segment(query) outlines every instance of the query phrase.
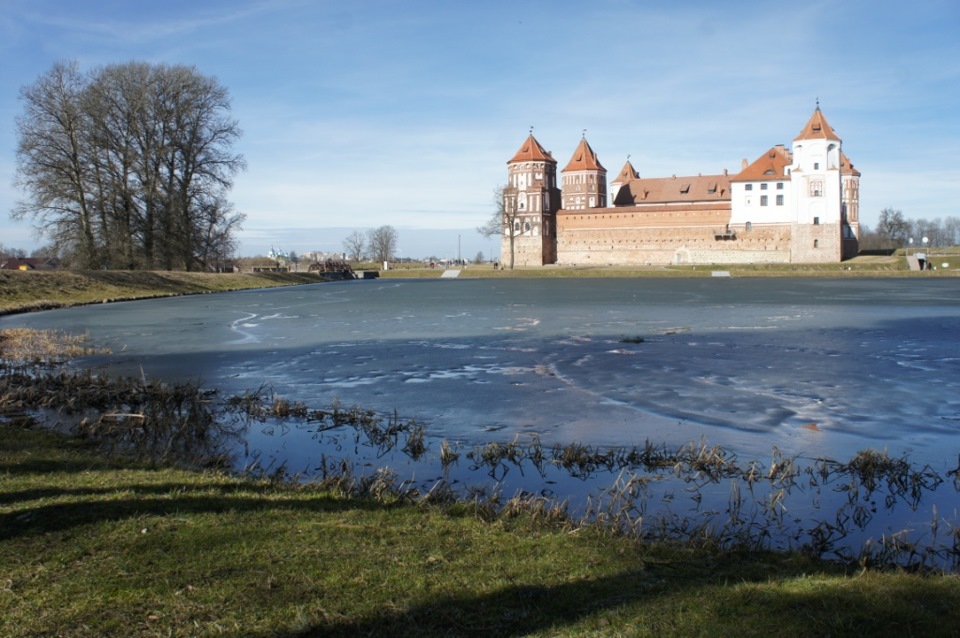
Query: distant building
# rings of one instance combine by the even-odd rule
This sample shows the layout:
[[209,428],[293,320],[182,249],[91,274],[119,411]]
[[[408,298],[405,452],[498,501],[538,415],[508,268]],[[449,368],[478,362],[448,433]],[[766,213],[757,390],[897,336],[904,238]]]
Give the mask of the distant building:
[[57,268],[57,260],[48,258],[33,258],[0,256],[0,270],[19,270],[23,271],[32,270],[51,270]]
[[[607,188],[607,172],[584,136],[562,172],[561,186],[557,186],[557,162],[531,134],[508,162],[508,182],[504,190],[504,207],[513,221],[514,257],[516,265],[573,264],[621,265],[771,263],[835,263],[857,255],[859,236],[859,173],[842,151],[841,140],[829,124],[818,106],[789,149],[775,145],[751,163],[744,160],[740,173],[642,178],[628,160]],[[502,244],[502,261],[510,263],[510,231],[505,231]]]

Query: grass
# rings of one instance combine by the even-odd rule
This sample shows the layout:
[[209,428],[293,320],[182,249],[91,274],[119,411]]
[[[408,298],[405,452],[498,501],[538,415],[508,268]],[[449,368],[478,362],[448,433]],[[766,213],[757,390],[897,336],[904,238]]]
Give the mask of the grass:
[[[85,304],[190,294],[313,283],[321,281],[316,273],[232,273],[224,274],[151,271],[0,271],[0,315],[35,310],[43,310]],[[721,270],[738,277],[960,277],[960,268],[921,272],[908,271],[904,257],[900,255],[888,257],[863,256],[837,264],[794,264],[626,267],[616,266],[566,266],[518,267],[512,270],[496,270],[490,264],[461,267],[459,278],[637,278],[710,277],[714,271]],[[398,264],[390,269],[379,271],[382,278],[440,278],[445,268],[431,268],[418,264]]]
[[[922,571],[884,570],[819,561],[796,553],[714,551],[710,545],[650,543],[603,526],[574,521],[515,499],[498,508],[483,500],[416,499],[368,484],[362,496],[335,480],[303,484],[178,469],[157,460],[137,462],[105,453],[91,442],[38,430],[20,417],[16,423],[0,423],[0,636],[220,636],[285,637],[368,635],[393,636],[829,636],[894,635],[954,636],[960,634],[960,580],[955,576]],[[165,273],[24,273],[0,273],[0,308],[29,309],[39,302],[64,305],[131,296],[211,291],[213,280],[263,285],[295,284],[288,276],[180,275]],[[864,482],[889,480],[891,460],[874,456],[857,459],[856,469]],[[25,338],[19,367],[60,357],[46,345]],[[300,408],[274,402],[273,412]],[[405,444],[419,446],[415,433]]]
[[316,283],[321,279],[314,273],[231,273],[227,274],[145,271],[0,271],[0,314],[57,308],[85,304],[176,295],[205,293],[244,289]]
[[[724,271],[735,277],[955,277],[960,276],[960,268],[941,269],[935,271],[915,272],[909,270],[904,255],[890,256],[862,256],[839,263],[817,264],[738,264],[651,266],[579,265],[555,265],[540,267],[517,267],[513,269],[498,270],[487,264],[452,268],[460,271],[459,278],[635,278],[711,277],[714,271]],[[403,264],[379,273],[382,278],[439,278],[445,269],[441,267],[433,269],[415,264]],[[954,256],[944,249],[941,257]]]
[[431,504],[406,501],[389,492],[360,499],[329,485],[299,485],[231,477],[217,472],[192,472],[104,457],[83,441],[5,424],[0,431],[0,636],[321,636],[353,635],[616,636],[767,636],[956,635],[960,630],[960,580],[946,575],[852,570],[791,554],[721,553],[643,542],[604,529],[539,518],[523,508],[495,514],[480,503]]

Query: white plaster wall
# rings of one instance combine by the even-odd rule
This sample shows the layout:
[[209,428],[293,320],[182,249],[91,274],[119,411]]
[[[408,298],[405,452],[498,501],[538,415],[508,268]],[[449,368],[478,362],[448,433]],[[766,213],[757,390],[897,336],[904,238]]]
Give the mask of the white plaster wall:
[[[783,190],[776,190],[776,180],[767,182],[753,182],[753,190],[747,191],[745,182],[731,182],[731,225],[743,225],[747,222],[754,224],[767,224],[790,223],[796,220],[796,211],[793,203],[792,186],[790,182],[779,182],[784,184]],[[784,205],[776,206],[776,195],[783,195]],[[765,194],[768,198],[768,206],[762,206],[760,198]],[[761,183],[768,183],[768,190],[761,190]]]

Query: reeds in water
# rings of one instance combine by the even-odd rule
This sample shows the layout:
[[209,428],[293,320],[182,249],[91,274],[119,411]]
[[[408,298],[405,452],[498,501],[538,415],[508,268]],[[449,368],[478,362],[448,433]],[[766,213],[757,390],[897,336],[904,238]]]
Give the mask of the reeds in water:
[[[934,509],[927,530],[871,532],[878,518],[902,506],[914,513],[944,483],[960,491],[960,466],[943,474],[883,451],[863,450],[847,461],[790,457],[774,447],[769,464],[740,461],[733,452],[700,440],[672,450],[649,441],[631,448],[601,448],[580,443],[546,446],[536,437],[516,437],[510,442],[487,442],[462,453],[457,445],[441,440],[437,460],[445,476],[422,489],[380,462],[361,474],[354,459],[322,453],[308,476],[291,476],[284,464],[254,460],[245,470],[281,480],[315,480],[362,497],[435,503],[469,502],[480,517],[526,513],[534,518],[579,527],[593,524],[613,533],[706,546],[757,549],[795,549],[870,566],[895,564],[916,567],[957,569],[960,565],[960,526]],[[33,341],[17,336],[21,349],[11,355],[9,333],[0,333],[0,377],[0,412],[44,412],[75,432],[98,442],[104,449],[160,461],[174,461],[196,465],[227,462],[226,454],[256,422],[267,428],[309,427],[317,440],[328,433],[353,432],[355,456],[369,451],[378,460],[396,451],[415,462],[430,461],[431,445],[426,428],[415,420],[333,402],[329,408],[317,409],[282,397],[266,388],[226,398],[195,384],[167,384],[140,379],[116,379],[57,368],[64,359],[62,352],[87,353],[81,341],[46,354],[53,337]],[[560,474],[599,486],[581,505],[524,490],[505,500],[501,492],[513,470],[524,477],[550,480]],[[485,473],[492,485],[455,489],[448,473],[453,469]],[[471,462],[459,468],[462,455]]]

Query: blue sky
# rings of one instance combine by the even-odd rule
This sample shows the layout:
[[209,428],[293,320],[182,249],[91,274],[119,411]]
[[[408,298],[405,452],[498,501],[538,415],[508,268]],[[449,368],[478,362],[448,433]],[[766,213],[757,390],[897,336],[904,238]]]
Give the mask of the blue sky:
[[883,207],[900,208],[909,219],[960,215],[960,4],[953,0],[919,0],[912,3],[865,0],[782,3],[757,2],[590,0],[439,1],[207,0],[152,2],[109,0],[0,0],[0,244],[29,250],[38,245],[28,224],[9,221],[9,211],[23,195],[13,189],[19,90],[62,60],[77,60],[83,70],[130,61],[191,65],[227,87],[244,137],[234,149],[245,157],[248,169],[237,176],[230,200],[248,217],[240,236],[242,254],[265,254],[271,246],[299,252],[342,249],[342,236],[386,224],[396,227],[402,256],[472,257],[479,251],[493,256],[498,246],[474,232],[493,212],[493,189],[506,180],[506,163],[534,126],[534,135],[564,166],[583,132],[609,172],[616,172],[628,157],[643,177],[735,171],[777,143],[791,144],[813,111],[817,99],[855,166],[861,171],[861,218],[873,227]]

